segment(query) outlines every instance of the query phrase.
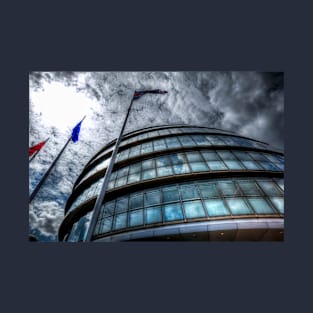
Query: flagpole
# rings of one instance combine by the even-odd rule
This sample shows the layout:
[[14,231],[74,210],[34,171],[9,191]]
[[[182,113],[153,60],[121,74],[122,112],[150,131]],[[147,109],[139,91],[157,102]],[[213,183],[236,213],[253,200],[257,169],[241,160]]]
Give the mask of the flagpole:
[[[60,157],[67,146],[71,140],[72,139],[72,135],[71,135],[60,152],[59,153],[53,162],[50,166],[49,168],[40,181],[32,192],[29,199],[29,203],[31,202],[36,195],[42,185],[51,171],[54,166]],[[84,120],[86,116],[84,116],[80,123]]]
[[136,91],[135,91],[131,101],[125,118],[118,138],[116,141],[111,157],[109,165],[105,173],[104,179],[99,195],[98,195],[95,203],[91,220],[89,226],[85,241],[86,242],[90,242],[95,228],[96,224],[100,211],[101,205],[104,199],[105,194],[108,186],[109,181],[113,167],[119,147],[127,121],[128,117],[130,113]]
[[52,163],[49,168],[41,179],[40,181],[34,189],[31,194],[29,199],[29,203],[31,202],[36,195],[42,185],[51,171],[54,166],[71,140],[72,137],[70,137],[65,144],[61,151],[60,151],[58,155]]
[[[29,164],[41,150],[41,148],[38,152],[37,150],[36,152],[31,158],[30,160],[29,158]],[[49,138],[45,141],[45,144],[48,142]]]

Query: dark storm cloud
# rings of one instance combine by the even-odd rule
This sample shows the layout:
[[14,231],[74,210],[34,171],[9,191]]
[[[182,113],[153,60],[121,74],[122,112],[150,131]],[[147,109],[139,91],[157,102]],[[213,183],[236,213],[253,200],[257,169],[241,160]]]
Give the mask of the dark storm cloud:
[[68,72],[35,72],[29,74],[30,88],[29,144],[33,145],[50,136],[49,142],[30,165],[30,192],[45,172],[68,138],[70,129],[62,130],[52,126],[47,128],[44,122],[45,114],[36,110],[32,102],[32,95],[40,90],[44,90],[45,83],[59,82],[66,86],[75,88],[77,92],[95,101],[89,109],[88,118],[92,123],[83,123],[79,142],[70,144],[30,206],[30,230],[42,239],[54,240],[63,217],[64,205],[79,174],[87,162],[105,143],[117,137],[129,104],[135,90],[155,88],[167,90],[169,93],[165,95],[146,95],[135,102],[126,129],[128,131],[149,126],[164,124],[181,124],[200,125],[231,130],[243,135],[267,142],[279,148],[283,148],[284,78],[283,73],[233,72],[96,72],[90,73]]

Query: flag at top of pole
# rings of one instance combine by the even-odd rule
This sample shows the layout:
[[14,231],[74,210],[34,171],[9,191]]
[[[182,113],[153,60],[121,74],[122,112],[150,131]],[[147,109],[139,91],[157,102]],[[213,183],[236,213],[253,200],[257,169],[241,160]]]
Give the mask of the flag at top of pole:
[[36,145],[33,146],[29,148],[29,157],[33,155],[34,153],[38,151],[38,153],[47,141],[46,139],[45,141],[41,142]]
[[138,99],[142,96],[147,93],[160,94],[164,94],[168,92],[166,91],[164,91],[159,89],[155,89],[155,90],[138,91],[135,91],[133,98],[133,100],[137,100]]
[[85,118],[87,116],[83,116],[85,117],[73,128],[71,138],[73,142],[77,142],[79,138],[79,134],[82,122]]

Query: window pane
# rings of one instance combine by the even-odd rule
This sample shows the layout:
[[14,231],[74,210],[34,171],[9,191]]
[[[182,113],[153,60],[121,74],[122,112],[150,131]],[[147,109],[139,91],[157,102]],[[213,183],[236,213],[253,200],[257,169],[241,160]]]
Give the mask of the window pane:
[[272,202],[278,210],[279,212],[283,214],[284,212],[284,198],[278,197],[272,197],[270,198]]
[[233,154],[229,151],[218,151],[219,156],[224,160],[236,160],[236,159]]
[[199,152],[188,152],[187,151],[186,156],[189,162],[202,162],[202,158]]
[[278,195],[278,196],[282,194],[278,189],[277,187],[276,189],[276,184],[270,181],[259,181],[258,183],[266,194],[270,196],[273,196]]
[[166,141],[168,148],[174,148],[181,147],[180,143],[177,138],[173,137],[169,138],[166,138]]
[[140,146],[141,145],[130,148],[129,158],[134,157],[140,155]]
[[146,212],[146,224],[149,224],[162,222],[162,215],[161,208],[160,206],[156,206],[154,207],[150,207],[145,210]]
[[127,184],[128,182],[128,184],[131,183],[135,182],[140,181],[140,173],[134,173],[136,174],[132,174],[128,176]]
[[218,182],[217,184],[219,189],[225,197],[226,196],[236,196],[240,195],[240,192],[238,187],[236,187],[234,183],[229,181],[230,182]]
[[267,159],[263,154],[255,152],[249,152],[250,156],[251,156],[256,160],[260,161],[264,161],[264,162],[268,161]]
[[238,181],[238,183],[240,186],[241,190],[242,190],[244,195],[261,195],[260,191],[256,185],[253,181],[249,182],[246,182]]
[[176,220],[183,219],[183,215],[180,203],[173,203],[175,204],[170,204],[164,205],[164,215],[165,221],[171,221]]
[[207,162],[210,169],[213,170],[225,170],[227,169],[223,162],[219,161],[209,161]]
[[275,166],[276,165],[270,162],[260,162],[261,166],[266,170],[273,171],[278,171],[278,168]]
[[179,174],[188,173],[190,172],[188,165],[189,164],[177,164],[173,166],[174,172],[175,174]]
[[112,227],[112,223],[113,217],[107,217],[103,220],[102,220],[100,228],[100,233],[103,233],[110,232]]
[[195,144],[191,138],[190,136],[180,136],[179,139],[181,143],[184,147],[193,146],[195,146]]
[[217,199],[217,200],[204,200],[205,206],[209,216],[219,216],[230,215],[230,213],[227,209],[222,200]]
[[203,162],[192,162],[194,163],[190,163],[191,170],[194,172],[198,172],[207,171],[209,170],[207,164]]
[[203,198],[210,198],[219,197],[219,194],[215,184],[213,183],[209,184],[199,184],[199,188],[201,192]]
[[137,163],[130,165],[129,175],[130,174],[132,174],[140,172],[141,168],[141,163]]
[[126,226],[127,219],[127,215],[128,214],[125,213],[121,214],[115,215],[113,228],[115,230],[119,229],[127,227]]
[[206,138],[214,145],[224,145],[224,141],[216,136],[210,135],[206,135]]
[[276,181],[279,186],[283,191],[284,189],[284,180],[282,179],[277,179],[277,181]]
[[104,207],[103,208],[103,215],[106,216],[113,215],[115,206],[115,200],[105,203]]
[[153,151],[153,147],[152,142],[149,142],[142,144],[141,150],[141,154],[149,153]]
[[173,187],[171,188],[167,188],[162,190],[163,194],[163,202],[166,202],[179,201],[179,192],[177,187]]
[[269,214],[273,213],[273,210],[267,202],[266,200],[259,198],[248,198],[249,201],[253,208],[257,214]]
[[254,161],[242,161],[242,162],[244,165],[246,169],[256,170],[261,169],[259,165]]
[[142,178],[143,180],[155,178],[156,176],[156,174],[155,169],[149,169],[151,170],[146,170],[142,172]]
[[159,157],[156,159],[156,163],[157,167],[169,166],[171,163],[170,164],[170,159],[166,156],[161,156],[163,157]]
[[193,135],[191,136],[194,141],[199,145],[209,145],[209,143],[207,139],[204,135]]
[[187,218],[191,218],[204,217],[206,216],[201,201],[197,200],[199,201],[195,201],[185,202],[184,205],[185,213]]
[[137,194],[135,195],[131,195],[130,198],[130,210],[139,209],[137,208],[142,208],[143,206],[143,194]]
[[194,185],[190,185],[192,186],[180,187],[180,188],[182,200],[194,199],[199,198],[199,195],[197,190],[195,186]]
[[138,210],[130,212],[130,226],[134,226],[143,225],[143,210]]
[[239,162],[235,161],[224,161],[227,167],[231,170],[233,170],[242,169],[243,167]]
[[250,155],[248,153],[240,151],[234,151],[233,153],[236,155],[239,160],[244,161],[252,161],[252,159]]
[[154,167],[154,160],[145,160],[143,161],[142,162],[142,168],[143,170],[150,169]]
[[160,190],[158,190],[154,191],[145,193],[144,198],[144,204],[145,208],[147,206],[160,204]]
[[187,163],[187,161],[184,155],[185,154],[179,153],[174,153],[176,154],[172,154],[171,153],[170,158],[173,164],[182,164]]
[[169,166],[165,167],[161,167],[157,168],[157,172],[158,176],[168,176],[173,174],[172,170],[173,169]]
[[204,152],[202,151],[201,153],[205,160],[210,161],[216,161],[220,160],[218,156],[215,152]]
[[155,140],[153,143],[155,152],[156,151],[158,151],[167,149],[167,147],[166,147],[164,139],[158,139],[160,140]]
[[116,204],[115,213],[125,212],[128,208],[128,197],[125,197],[117,199]]
[[251,214],[253,213],[249,207],[247,205],[242,199],[226,199],[226,201],[231,210],[232,214],[236,215],[247,214]]
[[126,182],[127,176],[124,176],[116,180],[115,187],[118,187],[126,184]]

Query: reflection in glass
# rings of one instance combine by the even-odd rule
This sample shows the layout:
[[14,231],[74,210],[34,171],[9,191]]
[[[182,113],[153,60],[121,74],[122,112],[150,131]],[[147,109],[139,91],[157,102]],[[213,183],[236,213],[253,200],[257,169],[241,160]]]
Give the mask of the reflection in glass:
[[184,205],[185,213],[187,218],[192,218],[205,217],[206,215],[201,202],[200,200],[195,200],[197,201],[193,201],[185,202]]
[[164,217],[165,221],[170,221],[183,219],[183,215],[180,203],[173,203],[175,204],[170,204],[164,205]]

